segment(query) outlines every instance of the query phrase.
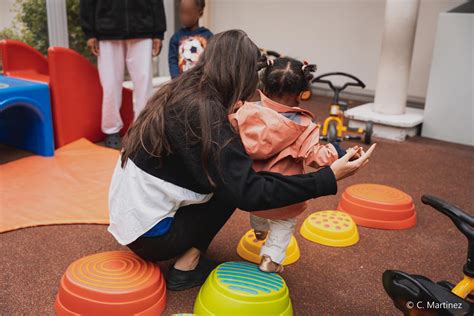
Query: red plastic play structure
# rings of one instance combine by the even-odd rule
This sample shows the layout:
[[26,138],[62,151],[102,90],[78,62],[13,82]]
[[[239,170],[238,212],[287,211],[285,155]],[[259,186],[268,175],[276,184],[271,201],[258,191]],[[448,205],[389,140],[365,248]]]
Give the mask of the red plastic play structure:
[[[60,147],[82,137],[86,138],[93,142],[97,142],[103,139],[104,136],[101,131],[101,116],[102,90],[97,69],[85,58],[76,52],[67,48],[57,47],[51,47],[48,51],[50,81],[50,86],[53,108],[53,118],[55,134],[55,143]],[[124,89],[123,94],[121,114],[125,125],[124,131],[126,131],[130,123],[133,119],[132,100],[132,92],[128,89]]]
[[[12,40],[1,40],[0,45],[5,75],[49,83],[51,95],[51,104],[52,108],[55,146],[58,148],[81,138],[86,138],[93,142],[101,141],[105,136],[101,131],[101,116],[102,90],[97,69],[85,58],[73,50],[60,47],[50,47],[48,51],[48,59],[35,49],[21,42]],[[133,119],[133,99],[131,90],[124,88],[123,93],[121,113],[124,124],[123,133],[127,130]]]
[[3,63],[4,74],[8,76],[34,80],[48,83],[49,81],[48,59],[38,51],[22,42],[14,40],[2,40],[0,43],[0,51]]

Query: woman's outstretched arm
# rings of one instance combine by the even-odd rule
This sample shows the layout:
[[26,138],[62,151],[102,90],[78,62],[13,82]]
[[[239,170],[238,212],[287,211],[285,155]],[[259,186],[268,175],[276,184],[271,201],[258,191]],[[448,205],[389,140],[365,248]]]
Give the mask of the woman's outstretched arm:
[[357,171],[360,158],[350,162],[350,169],[348,166],[349,160],[343,157],[332,164],[336,167],[327,167],[312,173],[288,176],[271,172],[255,172],[252,167],[253,162],[246,152],[238,134],[236,134],[227,120],[220,124],[215,125],[213,131],[213,143],[217,154],[207,156],[207,164],[210,177],[215,183],[215,187],[211,186],[202,164],[201,147],[199,141],[191,141],[185,134],[185,129],[183,122],[170,115],[167,121],[169,125],[167,136],[173,147],[174,153],[182,157],[183,169],[198,183],[200,188],[208,188],[205,192],[213,192],[222,196],[238,208],[248,211],[264,210],[282,207],[301,202],[314,198],[327,195],[337,194],[337,180]]
[[332,170],[328,167],[313,173],[289,176],[271,172],[255,172],[252,167],[252,160],[247,154],[239,137],[233,130],[230,124],[227,120],[213,131],[216,155],[208,157],[208,167],[209,175],[215,183],[214,187],[210,186],[202,165],[201,154],[201,147],[195,143],[195,145],[186,146],[185,136],[179,123],[171,129],[170,141],[180,145],[175,147],[180,153],[186,166],[183,166],[193,178],[211,191],[222,196],[238,208],[249,211],[262,210],[283,207],[317,197],[337,193],[337,187],[336,178]]

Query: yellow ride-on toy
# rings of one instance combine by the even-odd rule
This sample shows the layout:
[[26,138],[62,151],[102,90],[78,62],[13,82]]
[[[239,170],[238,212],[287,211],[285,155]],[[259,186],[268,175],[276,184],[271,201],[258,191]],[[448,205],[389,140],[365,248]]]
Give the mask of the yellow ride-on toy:
[[[334,93],[332,104],[330,106],[330,116],[325,119],[322,129],[321,138],[329,143],[342,141],[344,139],[352,139],[363,140],[364,143],[369,144],[371,143],[371,138],[373,130],[373,123],[370,121],[366,123],[365,129],[361,128],[351,128],[344,125],[344,111],[347,110],[347,104],[343,104],[339,99],[340,93],[348,87],[353,86],[365,88],[365,84],[361,80],[354,76],[343,72],[334,72],[321,75],[312,80],[312,84],[318,82],[328,84],[331,89]],[[356,82],[347,82],[342,86],[336,86],[329,80],[323,79],[330,76],[343,76],[354,80]]]

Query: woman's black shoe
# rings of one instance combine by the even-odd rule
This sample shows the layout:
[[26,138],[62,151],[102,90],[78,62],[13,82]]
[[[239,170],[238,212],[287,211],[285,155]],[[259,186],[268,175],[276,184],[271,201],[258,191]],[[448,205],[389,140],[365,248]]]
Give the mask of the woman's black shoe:
[[181,291],[189,289],[194,287],[201,286],[205,281],[214,268],[218,266],[219,263],[213,261],[208,259],[201,256],[198,264],[194,270],[186,271],[179,270],[172,266],[169,271],[166,281],[167,289],[173,291]]

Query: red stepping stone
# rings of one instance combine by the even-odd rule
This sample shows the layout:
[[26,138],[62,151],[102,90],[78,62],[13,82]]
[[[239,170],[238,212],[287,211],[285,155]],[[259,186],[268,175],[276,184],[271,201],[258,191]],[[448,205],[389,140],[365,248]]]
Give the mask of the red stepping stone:
[[349,213],[355,222],[359,225],[367,227],[383,229],[404,229],[412,227],[416,224],[416,213],[412,198],[407,194],[395,188],[383,185],[375,184],[358,184],[348,187],[342,196],[337,209]]
[[135,315],[146,316],[159,315],[163,312],[166,302],[166,288],[164,279],[158,266],[150,262],[146,262],[131,252],[127,251],[112,251],[91,255],[77,260],[68,267],[61,280],[59,289],[55,304],[56,315],[61,316],[68,315]]

